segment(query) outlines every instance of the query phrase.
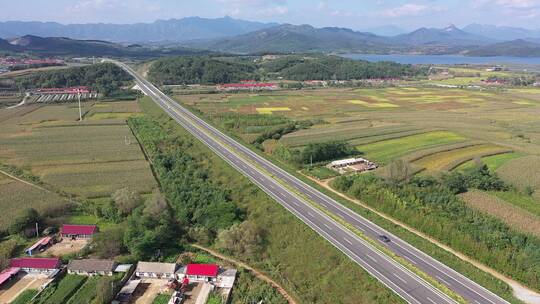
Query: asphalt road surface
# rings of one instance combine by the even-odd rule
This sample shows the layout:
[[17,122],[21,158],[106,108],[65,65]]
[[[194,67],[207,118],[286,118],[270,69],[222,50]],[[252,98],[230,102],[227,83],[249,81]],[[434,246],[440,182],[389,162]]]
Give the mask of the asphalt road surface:
[[[378,242],[393,252],[458,294],[471,303],[493,304],[508,303],[501,298],[383,229],[293,176],[210,125],[161,92],[152,84],[123,63],[113,61],[133,76],[141,89],[166,112],[189,132],[205,144],[223,159],[247,177],[264,191],[315,231],[401,297],[409,303],[421,303],[434,304],[455,303],[455,301],[363,239],[358,236],[323,212],[306,201],[306,197],[312,202],[319,205],[377,242],[382,234],[390,237],[390,242]],[[295,193],[302,193],[301,197]]]

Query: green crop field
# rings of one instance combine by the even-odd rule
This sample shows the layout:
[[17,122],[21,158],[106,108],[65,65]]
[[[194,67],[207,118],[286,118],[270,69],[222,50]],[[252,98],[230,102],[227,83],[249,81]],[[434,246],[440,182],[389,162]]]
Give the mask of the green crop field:
[[31,299],[38,293],[38,290],[34,289],[28,289],[24,291],[10,304],[29,304]]
[[412,152],[423,149],[448,144],[460,142],[466,139],[462,136],[453,132],[443,131],[434,131],[436,132],[431,132],[382,141],[366,145],[362,145],[357,147],[360,151],[364,153],[366,157],[374,160],[382,164],[386,164],[391,160]]
[[[518,158],[522,157],[524,155],[521,153],[514,152],[512,153],[507,153],[489,156],[480,158],[481,162],[489,167],[490,170],[495,171],[503,165],[509,161]],[[455,170],[464,170],[472,168],[476,166],[475,160],[471,160],[457,167]]]
[[49,289],[42,293],[43,296],[38,297],[36,304],[51,304],[66,303],[86,281],[87,277],[83,276],[73,275],[68,274],[57,283],[46,288]]
[[99,276],[95,276],[87,279],[85,283],[77,290],[69,300],[66,304],[91,304],[97,293],[97,289],[96,291],[98,281],[100,278]]

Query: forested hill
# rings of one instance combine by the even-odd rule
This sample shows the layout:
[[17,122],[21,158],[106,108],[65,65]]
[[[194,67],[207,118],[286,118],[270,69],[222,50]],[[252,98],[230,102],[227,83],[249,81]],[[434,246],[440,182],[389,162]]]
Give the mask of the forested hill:
[[208,56],[163,58],[154,62],[149,71],[149,76],[152,81],[161,84],[213,84],[237,82],[244,79],[267,80],[276,79],[280,76],[284,79],[301,81],[308,80],[340,80],[386,78],[398,78],[417,75],[425,73],[423,69],[409,65],[387,62],[372,63],[365,61],[358,61],[335,56],[309,54],[311,55],[284,55],[274,60],[264,60],[260,57],[253,56],[247,57],[206,57]]

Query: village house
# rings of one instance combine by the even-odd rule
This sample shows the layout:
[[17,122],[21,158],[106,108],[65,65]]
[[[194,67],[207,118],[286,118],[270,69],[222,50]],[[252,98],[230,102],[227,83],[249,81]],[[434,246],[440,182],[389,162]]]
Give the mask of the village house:
[[16,267],[11,267],[5,270],[0,273],[0,286],[8,282],[18,274],[20,270],[20,268]]
[[189,282],[215,282],[218,276],[219,266],[214,264],[188,264],[185,268],[184,278],[188,278]]
[[220,288],[232,288],[236,279],[237,271],[236,269],[220,269],[220,271],[217,277],[216,286]]
[[98,232],[98,230],[97,226],[93,225],[74,225],[64,224],[61,230],[61,233],[62,237],[74,239],[81,238],[91,238],[94,234]]
[[11,259],[10,263],[10,267],[14,268],[18,268],[22,271],[29,273],[36,273],[50,275],[54,273],[61,268],[61,262],[59,258],[38,258],[26,257],[24,258],[17,258]]
[[95,259],[82,259],[80,260],[71,260],[68,265],[68,273],[73,274],[83,275],[90,276],[98,275],[107,276],[112,276],[117,264],[113,260]]
[[175,274],[177,269],[177,264],[173,263],[168,263],[146,262],[139,262],[136,269],[135,273],[137,277],[142,278],[147,278],[170,279],[174,279],[176,278]]

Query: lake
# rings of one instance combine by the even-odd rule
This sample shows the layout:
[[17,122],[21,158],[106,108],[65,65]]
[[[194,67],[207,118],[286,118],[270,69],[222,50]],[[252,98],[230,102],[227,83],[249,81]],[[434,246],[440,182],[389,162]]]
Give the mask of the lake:
[[373,62],[386,61],[391,61],[406,64],[446,64],[450,65],[459,64],[507,64],[530,65],[540,65],[540,57],[512,57],[508,56],[492,57],[473,57],[457,55],[389,55],[367,54],[343,54],[342,57],[345,57],[358,60],[364,60]]

